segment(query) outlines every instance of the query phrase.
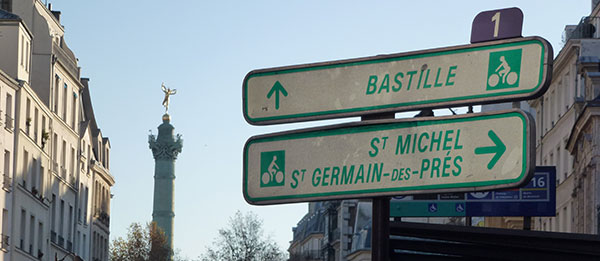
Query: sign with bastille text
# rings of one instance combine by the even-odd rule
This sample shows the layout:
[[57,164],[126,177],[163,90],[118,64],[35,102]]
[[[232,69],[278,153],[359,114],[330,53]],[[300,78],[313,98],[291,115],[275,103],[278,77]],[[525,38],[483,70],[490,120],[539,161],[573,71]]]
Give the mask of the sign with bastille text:
[[521,100],[534,98],[544,93],[549,84],[553,56],[551,46],[545,39],[538,37],[526,37],[420,51],[329,62],[256,70],[248,73],[243,82],[243,111],[245,119],[251,124],[261,125],[365,115],[366,114],[413,110]]
[[528,182],[534,171],[533,146],[534,123],[530,115],[520,110],[429,118],[417,118],[405,120],[387,120],[353,123],[251,137],[244,146],[243,195],[248,202],[256,205],[350,198],[445,192],[474,191],[513,187]]

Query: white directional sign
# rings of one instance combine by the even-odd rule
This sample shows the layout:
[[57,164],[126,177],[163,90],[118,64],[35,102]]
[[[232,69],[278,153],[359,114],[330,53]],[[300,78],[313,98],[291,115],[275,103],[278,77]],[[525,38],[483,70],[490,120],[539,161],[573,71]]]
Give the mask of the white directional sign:
[[403,120],[384,120],[371,123],[355,123],[252,137],[247,142],[244,148],[243,195],[248,202],[256,205],[335,199],[452,191],[474,191],[513,187],[528,181],[534,171],[534,124],[530,115],[519,110],[501,112]]
[[544,93],[547,88],[552,70],[552,61],[553,57],[551,45],[545,40],[539,37],[528,37],[421,51],[312,64],[258,70],[248,73],[243,83],[243,115],[250,124],[260,125],[364,115],[366,114],[485,103],[520,100],[536,97]]

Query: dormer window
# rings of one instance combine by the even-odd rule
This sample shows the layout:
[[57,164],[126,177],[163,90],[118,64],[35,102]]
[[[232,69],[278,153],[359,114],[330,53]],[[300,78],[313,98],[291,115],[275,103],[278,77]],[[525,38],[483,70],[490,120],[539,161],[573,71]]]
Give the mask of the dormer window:
[[9,12],[12,12],[12,0],[0,0],[0,9],[2,9]]

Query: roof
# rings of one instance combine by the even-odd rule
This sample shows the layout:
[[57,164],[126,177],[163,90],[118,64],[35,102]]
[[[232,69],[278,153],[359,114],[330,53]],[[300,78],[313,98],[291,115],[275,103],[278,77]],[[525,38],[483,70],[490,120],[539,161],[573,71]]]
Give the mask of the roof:
[[0,10],[0,19],[5,20],[21,20],[21,18],[19,16],[1,9]]

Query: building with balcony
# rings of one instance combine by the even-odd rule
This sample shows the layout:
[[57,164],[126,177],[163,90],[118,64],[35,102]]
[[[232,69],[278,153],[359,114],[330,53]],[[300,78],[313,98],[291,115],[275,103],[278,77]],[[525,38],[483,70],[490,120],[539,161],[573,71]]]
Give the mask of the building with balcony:
[[[556,184],[556,212],[554,217],[533,217],[532,228],[536,230],[548,231],[599,234],[598,224],[600,213],[600,185],[596,162],[600,152],[596,148],[600,143],[598,129],[600,125],[596,111],[600,98],[600,35],[600,1],[593,0],[591,15],[581,19],[578,25],[566,25],[563,35],[563,46],[554,60],[551,85],[544,95],[534,100],[520,103],[521,108],[529,112],[534,116],[536,125],[536,164],[544,166],[556,166],[557,171]],[[522,219],[511,217],[486,219],[486,224],[498,227],[522,228]],[[511,107],[511,103],[501,105],[487,105],[482,107],[482,111],[492,110]]]
[[313,202],[309,203],[309,211],[298,223],[293,229],[294,238],[291,242],[288,250],[290,254],[290,261],[314,261],[318,260],[337,261],[348,260],[353,261],[366,260],[370,260],[371,256],[371,216],[372,210],[370,201],[348,200],[340,201]]
[[0,52],[0,123],[4,127],[0,131],[0,149],[4,150],[0,166],[2,173],[2,190],[0,194],[1,221],[0,260],[51,260],[57,259],[73,260],[77,257],[83,260],[108,260],[108,237],[110,229],[110,189],[115,183],[109,169],[110,142],[101,132],[95,120],[89,93],[89,79],[81,78],[77,59],[64,40],[64,28],[60,23],[60,12],[52,10],[39,0],[24,0],[18,1],[0,0],[0,45],[4,47]]

